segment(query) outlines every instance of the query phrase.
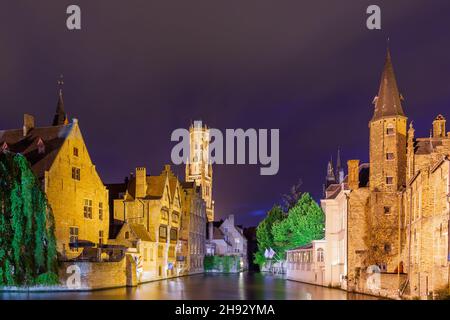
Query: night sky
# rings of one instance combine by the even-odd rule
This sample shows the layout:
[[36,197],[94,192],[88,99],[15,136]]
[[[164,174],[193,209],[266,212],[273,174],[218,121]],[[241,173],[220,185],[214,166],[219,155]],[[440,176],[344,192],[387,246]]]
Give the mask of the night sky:
[[[328,160],[341,147],[343,161],[353,158],[368,161],[368,123],[373,111],[372,100],[377,93],[386,50],[386,40],[388,36],[400,90],[405,98],[404,109],[410,120],[414,120],[417,136],[428,136],[432,121],[439,112],[450,118],[450,0],[415,1],[309,0],[188,0],[90,0],[82,1],[16,0],[3,4],[0,14],[0,129],[21,128],[24,112],[35,115],[39,126],[50,125],[56,106],[58,76],[63,73],[65,106],[70,119],[78,118],[92,159],[105,183],[119,182],[137,166],[145,165],[151,174],[158,174],[169,161],[171,148],[170,134],[175,128],[188,127],[192,120],[201,119],[210,126],[223,130],[227,128],[280,128],[280,170],[276,176],[259,176],[259,166],[215,166],[213,188],[217,219],[233,212],[239,224],[255,225],[265,213],[301,177],[304,189],[320,200]],[[82,9],[82,31],[69,31],[66,27],[66,6],[77,3]],[[382,31],[369,31],[366,27],[366,7],[376,3],[382,8]],[[184,178],[184,167],[173,168]]]

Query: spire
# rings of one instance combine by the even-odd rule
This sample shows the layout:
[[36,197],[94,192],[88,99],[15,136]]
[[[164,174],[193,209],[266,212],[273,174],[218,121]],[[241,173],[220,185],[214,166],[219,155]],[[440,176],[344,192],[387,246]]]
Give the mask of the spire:
[[60,78],[57,83],[58,83],[59,88],[57,106],[55,115],[53,121],[52,125],[55,126],[64,125],[68,123],[67,115],[66,114],[64,108],[63,94],[62,87],[64,83],[63,78],[61,74]]
[[341,161],[340,148],[338,148],[337,154],[336,171],[335,177],[338,183],[342,183],[344,179],[344,170],[341,165]]
[[402,107],[401,102],[403,98],[399,92],[395,75],[393,67],[392,62],[390,51],[388,45],[386,59],[380,85],[378,96],[374,99],[375,109],[372,121],[378,120],[384,117],[393,116],[405,116]]
[[326,188],[330,185],[335,183],[336,181],[336,179],[334,171],[332,161],[333,163],[332,158],[328,163],[327,169],[326,182]]

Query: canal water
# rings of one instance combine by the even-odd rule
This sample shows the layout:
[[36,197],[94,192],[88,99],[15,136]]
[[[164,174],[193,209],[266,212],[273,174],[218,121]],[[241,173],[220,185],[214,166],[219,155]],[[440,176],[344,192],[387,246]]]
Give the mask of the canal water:
[[16,293],[0,292],[0,299],[79,299],[92,300],[115,299],[160,300],[226,300],[230,299],[243,300],[263,300],[267,299],[280,300],[348,300],[374,299],[373,297],[356,294],[350,294],[340,290],[321,287],[284,279],[283,277],[258,273],[241,273],[239,274],[202,274],[157,281],[143,284],[135,288],[122,288],[102,290],[87,292],[51,292],[29,293]]

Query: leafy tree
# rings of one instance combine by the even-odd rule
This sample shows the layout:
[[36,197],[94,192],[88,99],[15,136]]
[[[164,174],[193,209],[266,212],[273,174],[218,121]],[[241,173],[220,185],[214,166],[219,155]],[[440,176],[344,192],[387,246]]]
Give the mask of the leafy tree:
[[274,223],[272,227],[272,232],[274,241],[279,250],[278,253],[283,256],[286,250],[307,244],[314,240],[322,239],[324,235],[325,219],[323,211],[310,195],[308,193],[304,193],[295,206],[290,209],[286,219]]
[[256,234],[258,249],[254,257],[254,262],[261,266],[267,261],[264,255],[266,249],[273,248],[276,252],[278,249],[274,242],[272,231],[272,225],[278,221],[282,221],[285,217],[285,214],[280,206],[274,206],[267,214],[266,218],[260,222],[256,230]]
[[56,242],[54,234],[54,218],[38,180],[34,175],[28,162],[24,156],[6,151],[0,154],[0,285],[17,285],[54,284],[58,282],[56,260]]

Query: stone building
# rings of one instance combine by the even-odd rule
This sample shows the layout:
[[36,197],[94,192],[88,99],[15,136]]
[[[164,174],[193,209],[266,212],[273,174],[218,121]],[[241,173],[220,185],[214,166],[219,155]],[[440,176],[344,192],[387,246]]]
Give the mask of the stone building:
[[182,185],[182,212],[180,234],[180,242],[183,247],[184,254],[182,255],[186,260],[186,269],[188,274],[204,272],[203,264],[205,253],[206,230],[205,226],[207,222],[206,211],[206,204],[202,197],[201,186],[196,186],[194,182],[184,182]]
[[167,164],[160,175],[155,176],[147,175],[145,167],[137,167],[135,173],[125,183],[108,185],[112,202],[111,218],[113,222],[111,238],[120,241],[117,237],[126,223],[130,226],[140,225],[148,232],[151,245],[147,247],[147,252],[138,252],[141,260],[147,257],[149,269],[142,270],[153,280],[176,276],[178,275],[176,256],[182,208],[181,199],[181,187],[178,180]]
[[405,264],[408,275],[410,295],[424,298],[431,297],[440,290],[449,289],[449,241],[448,232],[449,228],[450,180],[449,173],[450,138],[446,130],[446,119],[440,114],[434,120],[432,126],[432,134],[426,138],[415,138],[415,132],[411,123],[408,133],[408,142],[406,168],[407,184],[403,194],[404,216],[402,223],[405,227],[405,245],[402,260]]
[[2,150],[7,149],[14,152],[23,154],[31,164],[33,171],[41,182],[51,208],[55,218],[55,232],[58,254],[62,260],[77,258],[82,254],[84,247],[95,247],[99,248],[107,243],[108,239],[109,223],[108,192],[97,172],[96,168],[91,159],[77,119],[68,122],[64,107],[62,90],[60,89],[58,99],[56,113],[51,126],[37,127],[33,116],[25,114],[23,128],[17,129],[0,131],[0,145]]
[[[359,160],[348,161],[348,186],[349,192],[347,205],[348,267],[348,289],[393,297],[404,296],[426,298],[431,297],[441,290],[449,288],[449,239],[448,235],[449,217],[449,169],[450,139],[446,129],[446,120],[441,114],[433,120],[431,136],[417,139],[411,122],[407,131],[407,119],[402,106],[403,98],[398,89],[389,52],[388,52],[378,95],[374,99],[375,108],[373,116],[369,123],[370,137],[370,167],[369,184],[361,183]],[[379,282],[375,289],[367,287],[368,280],[372,275],[367,273],[368,269],[379,273]]]
[[325,257],[325,252],[326,240],[315,240],[308,244],[297,248],[286,251],[287,263],[286,278],[290,280],[294,280],[317,285],[325,285],[325,265],[324,261]]
[[226,219],[216,222],[208,223],[208,238],[206,246],[207,250],[206,255],[210,255],[226,256],[230,255],[239,257],[241,262],[241,270],[248,270],[247,245],[247,240],[243,233],[243,229],[235,224],[234,215],[229,215]]
[[195,121],[193,125],[191,125],[189,129],[190,137],[190,158],[186,166],[185,180],[188,182],[194,182],[197,186],[201,186],[202,196],[206,204],[206,213],[208,221],[210,222],[214,221],[214,201],[212,197],[212,190],[213,174],[212,165],[209,159],[209,150],[210,136],[208,126],[202,126],[201,121]]

